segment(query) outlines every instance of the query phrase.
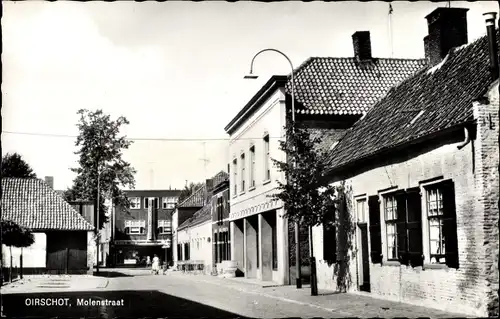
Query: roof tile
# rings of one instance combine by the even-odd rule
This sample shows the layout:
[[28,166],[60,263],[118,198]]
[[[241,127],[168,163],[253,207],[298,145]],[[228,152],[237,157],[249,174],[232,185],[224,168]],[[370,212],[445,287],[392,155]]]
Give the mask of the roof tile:
[[[484,95],[493,82],[489,68],[489,50],[487,37],[483,36],[470,44],[462,46],[451,51],[441,63],[433,67],[428,67],[389,90],[388,94],[384,97],[360,120],[350,129],[336,147],[332,150],[328,161],[331,169],[339,167],[420,138],[472,120],[473,116],[472,102]],[[500,38],[497,30],[497,42],[500,42]]]
[[66,230],[70,231],[81,230],[92,230],[95,228],[89,223],[77,212],[72,207],[63,197],[51,188],[42,180],[34,178],[2,178],[2,196],[1,200],[2,208],[2,220],[11,220],[22,226],[35,230]]

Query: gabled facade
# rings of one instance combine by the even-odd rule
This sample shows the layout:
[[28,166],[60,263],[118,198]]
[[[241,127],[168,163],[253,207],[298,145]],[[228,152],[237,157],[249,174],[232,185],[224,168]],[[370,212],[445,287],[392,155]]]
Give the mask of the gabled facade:
[[[291,115],[291,84],[289,76],[273,76],[224,129],[230,136],[230,209],[231,257],[245,277],[285,284],[295,283],[295,263],[293,227],[283,216],[285,212],[282,203],[269,198],[278,185],[277,181],[284,182],[284,174],[276,170],[271,159],[286,161],[285,154],[279,150],[279,141],[285,139],[283,128]],[[362,116],[377,99],[382,97],[391,87],[421,69],[426,63],[422,60],[386,59],[372,57],[369,31],[354,33],[353,38],[355,58],[310,58],[294,71],[295,83],[295,99],[296,121],[314,130],[314,134],[328,135],[328,140],[332,143],[339,140],[348,128]],[[309,260],[306,229],[301,229],[301,235],[302,265],[307,264]]]
[[[339,226],[334,234],[325,233],[321,226],[314,229],[314,246],[318,259],[330,254],[328,247],[336,246],[333,263],[318,262],[318,287],[338,290],[362,291],[389,299],[417,304],[477,316],[498,316],[498,255],[499,245],[498,230],[499,166],[498,135],[499,122],[498,71],[492,73],[489,51],[493,52],[486,36],[467,45],[466,9],[454,8],[439,8],[428,16],[429,34],[425,41],[429,66],[390,90],[344,137],[331,152],[328,176],[331,183],[345,182],[348,187],[348,208],[337,215]],[[492,42],[498,47],[499,38],[498,31],[492,31]]]
[[56,192],[44,181],[34,178],[2,178],[2,196],[1,201],[2,213],[1,220],[10,220],[21,226],[31,229],[34,235],[35,241],[33,245],[25,249],[12,248],[12,260],[10,254],[10,249],[2,245],[3,267],[8,267],[11,259],[14,267],[19,265],[19,255],[23,253],[23,270],[25,274],[82,274],[87,273],[92,274],[95,248],[94,235],[94,227],[88,222],[76,211]]

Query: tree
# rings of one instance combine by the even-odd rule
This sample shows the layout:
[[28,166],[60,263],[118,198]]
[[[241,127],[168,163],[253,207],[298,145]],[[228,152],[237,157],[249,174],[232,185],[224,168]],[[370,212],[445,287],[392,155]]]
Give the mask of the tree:
[[191,182],[188,186],[187,184],[184,189],[180,193],[178,202],[180,203],[194,193],[194,191],[203,186],[204,184],[201,182],[195,183]]
[[307,128],[298,126],[290,123],[285,126],[286,136],[286,140],[280,142],[280,150],[284,151],[288,160],[283,162],[272,158],[273,163],[277,166],[280,171],[285,173],[285,183],[278,181],[278,193],[271,195],[273,199],[282,201],[286,212],[284,216],[294,222],[298,222],[302,225],[309,226],[315,226],[323,224],[329,225],[334,223],[334,219],[335,206],[339,189],[322,181],[326,165],[324,160],[328,154],[326,150],[319,149],[318,145],[320,138],[311,138]]
[[36,178],[36,175],[33,170],[27,162],[23,160],[21,155],[17,153],[12,154],[8,153],[3,156],[2,160],[1,171],[2,177],[7,177],[30,178]]
[[[311,268],[311,295],[317,295],[316,264],[312,249],[312,226],[324,225],[328,228],[336,227],[335,220],[337,208],[341,206],[344,199],[342,195],[342,186],[336,187],[323,182],[323,173],[325,172],[327,151],[319,147],[320,138],[311,138],[309,131],[306,127],[300,127],[294,122],[290,122],[285,126],[286,140],[280,142],[280,150],[285,152],[287,160],[283,162],[272,158],[273,162],[280,171],[285,173],[285,183],[278,181],[277,193],[270,196],[275,200],[282,200],[285,211],[284,217],[295,223],[301,228],[307,227],[309,232],[309,242],[311,247],[309,264]],[[301,251],[304,243],[299,241],[295,249]],[[297,268],[301,269],[302,259],[295,262]]]
[[[128,208],[130,203],[121,187],[135,188],[135,175],[136,171],[130,164],[123,159],[123,151],[129,148],[132,142],[127,140],[125,136],[119,136],[121,127],[130,123],[123,115],[112,121],[110,115],[104,114],[102,110],[91,111],[83,109],[77,112],[80,117],[78,125],[79,133],[75,145],[78,149],[75,154],[79,155],[79,167],[70,169],[77,174],[73,182],[72,187],[64,192],[67,200],[96,200],[99,195],[99,226],[100,230],[108,219],[106,208],[103,203],[107,194],[112,198],[113,204]],[[99,194],[98,193],[98,180],[99,182]]]
[[[26,228],[21,226],[14,222],[9,220],[2,220],[1,224],[2,244],[6,245],[9,249],[10,253],[10,278],[12,273],[12,247],[24,248],[31,246],[34,242],[34,236],[30,230]],[[22,249],[21,251],[21,259],[22,257]],[[1,262],[3,263],[3,257]],[[2,279],[3,281],[3,274]],[[3,270],[3,264],[2,268]],[[12,278],[9,279],[12,280]]]

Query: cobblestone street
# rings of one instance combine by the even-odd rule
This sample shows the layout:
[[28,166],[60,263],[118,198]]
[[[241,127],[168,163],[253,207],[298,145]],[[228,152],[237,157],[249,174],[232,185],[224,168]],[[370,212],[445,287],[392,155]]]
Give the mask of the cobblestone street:
[[[320,296],[312,297],[307,287],[298,291],[292,286],[262,288],[258,285],[245,283],[240,280],[223,279],[209,276],[168,273],[163,276],[151,276],[147,270],[103,270],[100,279],[85,277],[70,277],[65,288],[50,287],[46,282],[42,287],[33,279],[25,284],[3,289],[3,314],[9,317],[51,317],[55,316],[70,317],[99,317],[103,318],[124,317],[187,317],[191,318],[206,317],[229,318],[241,317],[264,318],[306,317],[340,318],[349,317],[418,317],[445,318],[461,316],[415,306],[379,300],[368,297],[349,294],[337,294],[320,290]],[[35,305],[35,299],[47,298],[61,304],[54,306]],[[79,284],[83,289],[78,291]]]

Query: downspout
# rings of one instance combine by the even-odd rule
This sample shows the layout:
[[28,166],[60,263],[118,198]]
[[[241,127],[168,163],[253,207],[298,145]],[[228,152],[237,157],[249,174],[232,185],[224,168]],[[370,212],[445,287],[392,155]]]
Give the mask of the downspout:
[[466,146],[470,141],[469,127],[464,127],[464,130],[465,140],[458,145],[457,148],[460,150]]

